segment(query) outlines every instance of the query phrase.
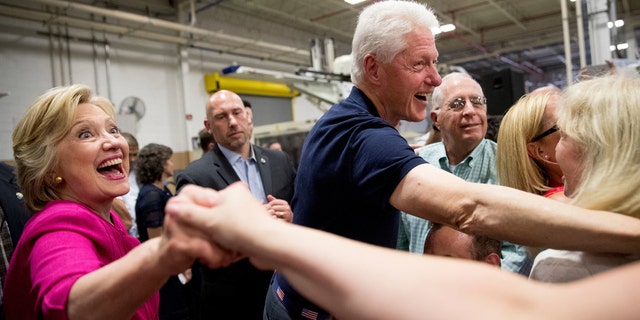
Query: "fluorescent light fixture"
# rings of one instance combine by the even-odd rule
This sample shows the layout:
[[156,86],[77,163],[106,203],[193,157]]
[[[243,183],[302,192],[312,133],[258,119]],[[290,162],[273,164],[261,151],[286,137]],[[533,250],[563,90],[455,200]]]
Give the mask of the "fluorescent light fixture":
[[346,2],[353,5],[353,4],[357,4],[366,1],[364,0],[343,0]]
[[618,28],[624,26],[624,21],[622,20],[617,20],[614,22],[608,22],[607,25],[609,29],[613,28],[614,26]]
[[456,29],[455,25],[451,24],[444,24],[446,25],[441,25],[440,28],[441,32],[448,32],[452,31]]
[[441,26],[437,28],[432,28],[431,30],[434,35],[436,35],[440,33],[453,31],[454,30],[456,29],[455,25],[451,24],[450,24],[441,25]]
[[614,45],[610,45],[610,51],[615,51],[616,49],[619,50],[623,50],[628,49],[629,46],[628,43],[622,43],[615,46]]

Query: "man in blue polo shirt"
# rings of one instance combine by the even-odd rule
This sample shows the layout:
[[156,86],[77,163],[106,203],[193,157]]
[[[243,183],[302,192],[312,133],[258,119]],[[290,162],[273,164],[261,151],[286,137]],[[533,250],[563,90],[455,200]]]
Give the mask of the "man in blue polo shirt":
[[[352,50],[353,61],[352,78],[354,85],[349,97],[326,112],[309,133],[303,146],[291,209],[295,212],[294,223],[323,230],[372,244],[391,248],[395,248],[399,221],[399,213],[390,199],[402,180],[416,167],[429,165],[417,155],[395,128],[401,120],[420,121],[426,118],[427,98],[441,80],[436,68],[438,54],[431,29],[439,25],[432,11],[423,4],[400,1],[386,1],[373,4],[362,12],[354,36]],[[267,296],[265,307],[265,319],[327,318],[327,313],[295,292],[282,275],[276,273]],[[319,257],[317,263],[331,263]]]

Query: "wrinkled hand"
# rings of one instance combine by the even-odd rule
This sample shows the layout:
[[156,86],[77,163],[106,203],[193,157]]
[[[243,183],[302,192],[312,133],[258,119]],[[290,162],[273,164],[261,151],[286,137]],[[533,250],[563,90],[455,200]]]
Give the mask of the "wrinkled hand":
[[264,205],[267,210],[271,216],[278,218],[276,219],[281,219],[287,222],[292,222],[293,218],[293,213],[290,207],[288,202],[286,200],[278,199],[271,195],[267,196],[268,203]]

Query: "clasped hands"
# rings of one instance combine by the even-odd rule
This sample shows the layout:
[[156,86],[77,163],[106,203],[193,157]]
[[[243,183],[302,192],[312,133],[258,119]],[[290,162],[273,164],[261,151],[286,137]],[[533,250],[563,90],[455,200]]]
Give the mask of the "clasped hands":
[[271,199],[269,204],[262,204],[256,200],[245,185],[241,183],[235,183],[221,191],[190,185],[185,186],[177,196],[172,197],[166,205],[163,240],[167,245],[192,259],[196,259],[211,268],[217,268],[227,266],[246,257],[252,257],[252,263],[258,267],[265,268],[272,268],[263,261],[258,261],[252,255],[257,250],[252,244],[255,240],[257,234],[268,234],[269,228],[274,224],[280,224],[279,219],[273,219],[271,215],[289,209],[288,218],[292,218],[292,214],[288,204],[285,200]]

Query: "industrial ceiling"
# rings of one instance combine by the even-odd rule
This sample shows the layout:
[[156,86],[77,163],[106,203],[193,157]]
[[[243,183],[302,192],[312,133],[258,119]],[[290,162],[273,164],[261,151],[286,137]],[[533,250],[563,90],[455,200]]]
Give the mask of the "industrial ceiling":
[[[68,28],[80,28],[96,30],[122,37],[137,37],[162,42],[171,42],[190,47],[254,59],[258,68],[260,61],[274,62],[294,68],[310,68],[310,41],[315,38],[333,38],[336,56],[349,54],[352,36],[359,11],[373,1],[352,5],[340,0],[137,0],[42,0],[16,1],[0,0],[0,29],[3,17],[39,22],[43,25],[64,25]],[[452,32],[440,34],[437,41],[441,63],[461,66],[474,75],[479,76],[507,68],[517,69],[534,77],[544,78],[545,72],[565,68],[561,6],[561,0],[431,0],[426,2],[431,6],[443,23],[454,23],[458,28]],[[619,33],[640,41],[640,0],[615,0],[615,11],[617,18],[626,21]],[[567,2],[573,68],[579,65],[576,31],[577,27],[575,2]],[[639,53],[631,53],[633,59]]]

